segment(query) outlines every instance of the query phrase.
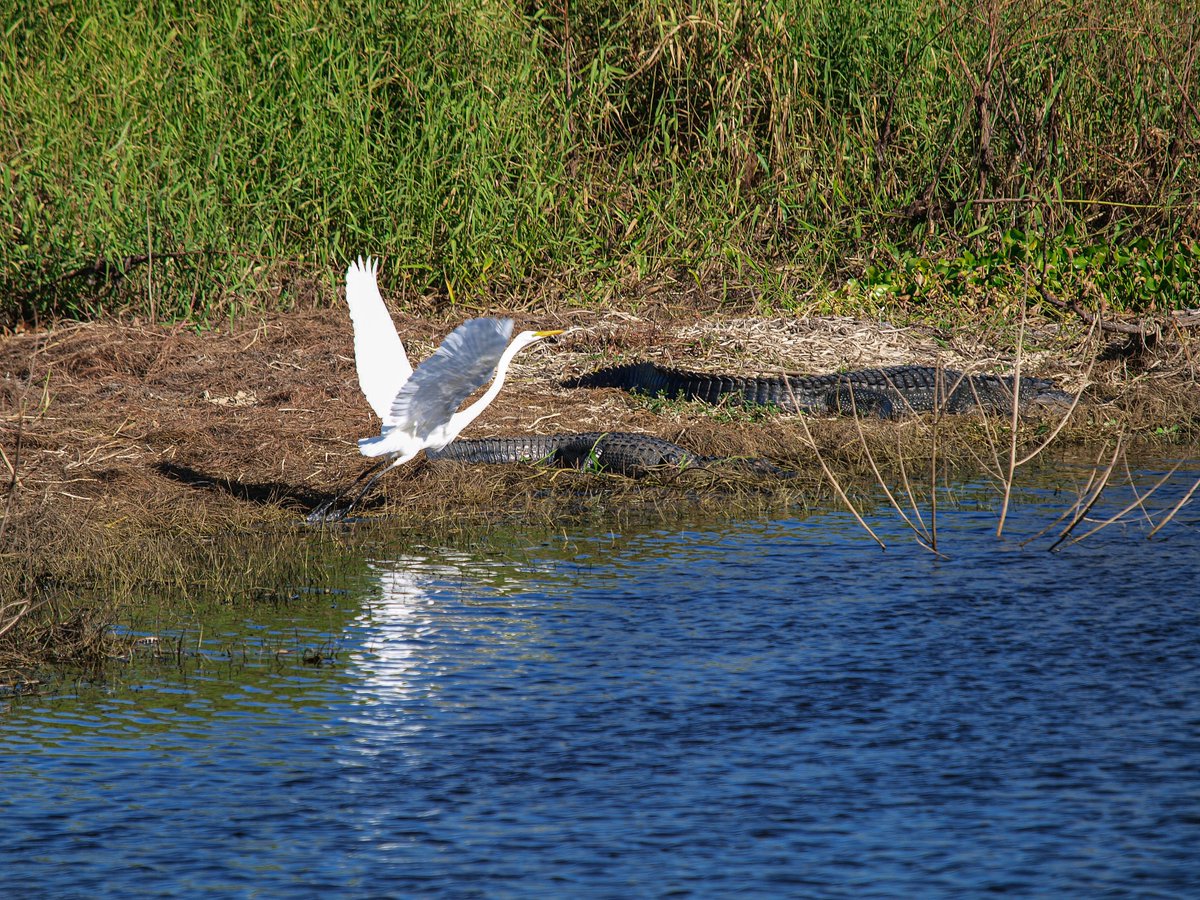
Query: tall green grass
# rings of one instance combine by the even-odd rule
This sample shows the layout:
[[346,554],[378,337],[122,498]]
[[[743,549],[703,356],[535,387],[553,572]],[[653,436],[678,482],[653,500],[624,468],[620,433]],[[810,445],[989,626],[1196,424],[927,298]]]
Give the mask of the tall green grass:
[[[386,256],[391,287],[453,299],[535,288],[544,279],[600,289],[638,279],[688,278],[714,284],[795,286],[834,282],[903,258],[988,246],[1012,228],[1050,243],[1069,228],[1074,242],[1109,241],[1118,233],[1163,244],[1192,241],[1200,219],[1200,92],[1196,88],[1198,16],[1173,0],[994,0],[958,5],[942,0],[822,0],[570,2],[245,0],[149,3],[132,0],[14,0],[0,40],[0,217],[0,323],[34,315],[91,315],[114,305],[161,317],[209,318],[245,304],[290,304],[361,252]],[[1187,267],[1170,297],[1181,303],[1196,283]]]

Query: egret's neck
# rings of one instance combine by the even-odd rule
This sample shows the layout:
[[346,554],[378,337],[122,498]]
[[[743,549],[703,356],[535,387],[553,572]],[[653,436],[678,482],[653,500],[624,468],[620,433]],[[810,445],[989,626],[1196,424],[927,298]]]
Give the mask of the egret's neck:
[[491,384],[486,391],[477,401],[453,416],[452,420],[456,434],[464,428],[480,415],[495,398],[503,387],[507,369],[512,359],[528,342],[515,341],[506,348],[497,365],[495,375]]

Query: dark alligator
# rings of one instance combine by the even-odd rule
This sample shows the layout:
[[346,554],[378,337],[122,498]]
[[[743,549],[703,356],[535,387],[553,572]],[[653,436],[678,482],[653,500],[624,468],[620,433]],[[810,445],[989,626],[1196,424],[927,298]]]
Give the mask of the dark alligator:
[[526,435],[454,441],[440,450],[426,450],[427,459],[489,464],[524,462],[587,470],[602,470],[637,477],[657,467],[707,467],[717,464],[739,466],[761,474],[788,475],[785,471],[762,459],[704,456],[692,453],[669,441],[650,435],[625,432],[591,432],[544,435]]
[[[999,413],[1012,413],[1014,377],[989,374],[967,375],[958,370],[912,365],[893,366],[819,375],[744,376],[702,373],[660,366],[649,361],[601,369],[564,383],[568,387],[618,387],[632,392],[717,403],[727,399],[754,405],[772,405],[784,411],[823,414],[852,414],[896,417],[911,412],[938,410],[958,414],[976,409]],[[1035,406],[1068,406],[1074,398],[1045,379],[1022,376],[1019,387],[1018,411],[1025,411]]]
[[[641,476],[656,468],[705,468],[715,465],[735,466],[760,474],[789,478],[795,474],[782,469],[763,459],[698,455],[664,439],[649,435],[625,432],[591,432],[547,435],[525,435],[454,441],[440,450],[426,449],[426,458],[433,461],[453,461],[471,464],[499,464],[524,462],[584,470],[613,472],[628,476]],[[386,458],[362,474],[351,487],[328,500],[309,513],[306,520],[310,525],[342,520],[362,499],[385,472],[391,460]],[[363,484],[351,500],[339,504],[343,496]]]

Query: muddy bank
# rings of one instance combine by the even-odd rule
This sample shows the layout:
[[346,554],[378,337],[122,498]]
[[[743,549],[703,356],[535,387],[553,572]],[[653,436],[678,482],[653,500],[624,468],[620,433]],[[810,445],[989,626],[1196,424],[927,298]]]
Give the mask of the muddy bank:
[[[297,527],[303,516],[367,467],[354,442],[379,428],[357,386],[348,316],[338,308],[249,317],[216,331],[115,322],[81,324],[0,339],[0,474],[2,593],[8,615],[71,592],[80,596],[116,577],[127,594],[141,583],[195,583],[197,570],[220,581],[224,561],[210,549],[212,535],[233,531],[259,535],[246,543],[248,559],[273,542],[312,540],[311,531]],[[937,364],[974,371],[1011,372],[1017,361],[1017,330],[968,333],[839,318],[790,319],[691,313],[666,309],[639,315],[610,311],[563,311],[541,316],[516,314],[518,326],[571,330],[518,356],[502,395],[463,437],[532,432],[622,430],[655,434],[698,453],[765,456],[801,473],[786,484],[708,472],[674,473],[642,480],[516,467],[465,467],[419,461],[385,478],[366,508],[417,534],[481,527],[504,517],[538,516],[616,512],[639,503],[666,508],[679,501],[746,510],[781,490],[788,503],[832,498],[827,469],[850,484],[874,478],[864,447],[886,466],[889,456],[918,462],[934,446],[941,466],[970,468],[993,459],[1007,423],[967,418],[861,423],[639,398],[614,390],[567,389],[560,382],[605,365],[643,359],[688,368],[738,373],[820,372],[904,362]],[[1130,352],[1079,325],[1029,322],[1020,349],[1022,372],[1051,379],[1066,391],[1083,390],[1083,401],[1055,440],[1056,448],[1102,445],[1118,439],[1181,443],[1192,454],[1200,424],[1200,392],[1195,381],[1199,344],[1188,330],[1164,337],[1153,348]],[[398,314],[396,323],[414,361],[424,358],[464,315],[420,317]],[[1035,447],[1055,422],[1022,422],[1020,441]]]
[[[4,501],[10,516],[35,508],[81,519],[153,520],[185,507],[190,518],[286,520],[311,508],[366,468],[354,441],[378,431],[378,424],[358,389],[349,322],[343,309],[332,309],[243,319],[231,327],[200,333],[188,328],[111,323],[72,325],[44,333],[11,336],[0,342],[0,409],[3,417]],[[611,363],[642,359],[689,368],[738,373],[819,372],[905,362],[939,364],[975,371],[1013,371],[1016,333],[947,334],[925,326],[902,327],[837,318],[805,319],[621,314],[584,311],[531,318],[518,315],[518,327],[567,327],[571,332],[519,355],[502,394],[462,437],[524,432],[623,430],[656,434],[702,454],[762,455],[802,467],[812,455],[805,434],[842,436],[846,423],[636,398],[618,391],[565,389],[560,382]],[[1059,441],[1104,441],[1118,434],[1183,436],[1195,427],[1200,401],[1196,389],[1196,346],[1165,340],[1151,352],[1122,355],[1081,328],[1038,322],[1025,329],[1021,371],[1051,379],[1066,391],[1084,390],[1083,401]],[[423,359],[459,319],[396,316],[398,327],[414,360]],[[374,509],[388,511],[388,497],[403,496],[408,510],[445,500],[415,496],[408,487],[432,465],[417,464],[384,480],[375,496]],[[924,430],[913,422],[886,425],[887,432]]]
[[[218,332],[114,323],[86,324],[0,339],[0,402],[6,502],[23,509],[33,502],[79,513],[129,516],[175,502],[209,509],[247,503],[301,512],[364,468],[355,439],[378,431],[377,422],[357,387],[349,322],[341,308],[248,318]],[[836,318],[795,320],[746,317],[679,317],[579,312],[533,318],[518,315],[518,327],[561,327],[571,332],[519,355],[502,394],[462,437],[519,432],[626,430],[656,434],[702,453],[739,453],[800,460],[803,434],[795,417],[761,416],[679,403],[650,402],[615,391],[565,389],[559,382],[604,365],[639,359],[698,369],[739,373],[817,372],[903,362],[938,363],[970,371],[1013,371],[1015,333],[949,335],[927,327],[901,327]],[[1050,378],[1067,392],[1087,388],[1066,439],[1189,428],[1197,421],[1196,347],[1163,341],[1153,352],[1122,356],[1081,329],[1045,323],[1026,328],[1022,372]],[[424,358],[458,320],[395,317],[413,359]],[[400,474],[385,481],[379,497],[393,493],[409,479]],[[225,486],[225,491],[197,491],[204,483]],[[821,420],[808,420],[807,427],[821,432]]]

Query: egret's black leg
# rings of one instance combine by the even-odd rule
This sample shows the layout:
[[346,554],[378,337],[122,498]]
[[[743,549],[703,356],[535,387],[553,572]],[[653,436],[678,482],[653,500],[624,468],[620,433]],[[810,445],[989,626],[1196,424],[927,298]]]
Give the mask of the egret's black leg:
[[[329,521],[336,521],[342,519],[354,506],[358,504],[376,482],[392,464],[392,459],[386,457],[363,473],[346,489],[342,491],[315,509],[308,515],[306,520],[308,524],[318,524]],[[343,507],[336,509],[335,504],[348,493],[369,477],[366,485],[360,490],[350,502]]]
[[360,477],[359,481],[368,474],[374,473],[364,486],[346,506],[340,510],[340,517],[343,517],[363,499],[375,484],[392,466],[392,460],[388,459],[381,464],[369,470]]

